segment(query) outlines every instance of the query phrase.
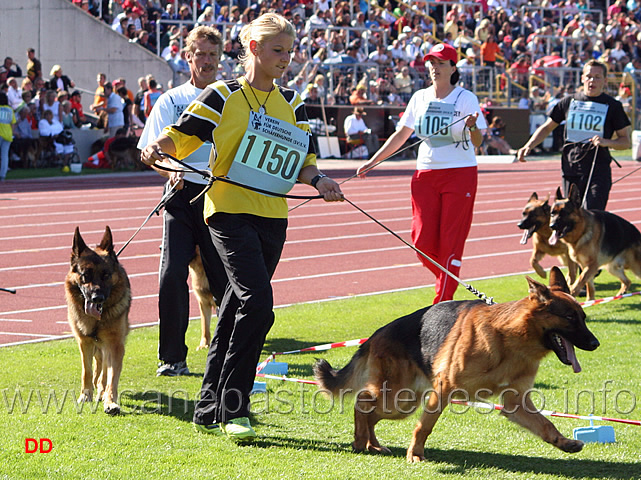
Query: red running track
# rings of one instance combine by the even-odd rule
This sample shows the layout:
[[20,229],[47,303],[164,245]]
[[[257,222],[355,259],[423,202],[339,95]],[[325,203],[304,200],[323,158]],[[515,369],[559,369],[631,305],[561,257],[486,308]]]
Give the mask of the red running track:
[[[27,181],[8,181],[0,184],[0,287],[17,290],[15,295],[0,291],[0,346],[12,345],[61,338],[69,335],[63,285],[68,266],[73,231],[77,225],[89,245],[100,242],[105,225],[111,226],[117,250],[127,241],[160,200],[162,180],[156,173],[139,174],[92,175]],[[347,203],[325,203],[316,199],[291,212],[287,243],[273,282],[276,305],[283,305],[433,285],[434,278],[419,262],[413,251]],[[467,243],[460,277],[469,284],[480,278],[531,272],[528,261],[532,245],[520,246],[521,231],[516,227],[523,206],[534,190],[540,195],[553,194],[560,181],[559,161],[539,161],[523,164],[479,165],[479,186],[472,229]],[[389,161],[381,165],[364,180],[353,179],[343,185],[343,191],[351,201],[409,241],[410,221],[409,183],[414,163]],[[157,275],[162,226],[161,217],[154,216],[119,257],[131,278],[133,298],[130,320],[133,325],[154,325],[157,321]],[[639,226],[641,222],[639,199],[641,176],[641,171],[614,184],[609,203],[610,210]],[[358,163],[320,160],[322,168],[339,181],[352,176]],[[640,164],[630,161],[613,170],[614,181],[634,171]],[[292,193],[310,194],[310,187],[298,185]],[[192,316],[198,316],[195,299],[192,303]],[[547,268],[556,262],[548,258],[543,263]]]

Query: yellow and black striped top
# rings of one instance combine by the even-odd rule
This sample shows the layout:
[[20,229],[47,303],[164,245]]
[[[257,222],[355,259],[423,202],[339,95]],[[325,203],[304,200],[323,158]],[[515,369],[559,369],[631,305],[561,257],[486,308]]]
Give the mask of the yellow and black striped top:
[[[293,90],[277,86],[267,99],[268,92],[256,90],[252,93],[244,77],[234,80],[218,81],[206,87],[200,95],[189,105],[176,124],[166,128],[162,131],[171,138],[175,145],[177,158],[184,158],[194,151],[205,141],[211,141],[213,145],[210,157],[210,167],[214,176],[226,176],[232,163],[248,125],[250,110],[257,111],[266,99],[265,107],[267,115],[287,122],[311,134],[304,103],[298,94]],[[244,213],[271,218],[287,218],[287,199],[268,196],[223,182],[216,182],[207,194],[204,210],[205,220],[216,212],[235,213]],[[316,164],[316,153],[311,138],[303,167]]]

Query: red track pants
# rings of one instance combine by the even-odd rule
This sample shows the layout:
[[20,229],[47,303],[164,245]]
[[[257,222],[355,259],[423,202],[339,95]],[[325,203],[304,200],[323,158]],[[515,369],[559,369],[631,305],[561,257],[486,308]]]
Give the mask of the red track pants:
[[[413,212],[411,236],[414,246],[453,274],[459,276],[464,246],[472,224],[473,209],[477,187],[477,167],[467,167],[463,168],[434,170],[418,170],[414,173],[411,184],[412,208]],[[458,285],[456,281],[419,254],[418,257],[422,263],[433,272],[436,278],[434,303],[452,299]]]

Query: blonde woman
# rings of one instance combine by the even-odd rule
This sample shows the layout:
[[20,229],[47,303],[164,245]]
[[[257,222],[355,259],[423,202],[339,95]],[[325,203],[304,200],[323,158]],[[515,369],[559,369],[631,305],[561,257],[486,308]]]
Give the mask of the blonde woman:
[[[240,57],[246,74],[234,80],[219,81],[208,86],[188,108],[175,125],[165,129],[158,139],[143,150],[141,158],[148,166],[160,160],[159,150],[183,158],[207,140],[213,142],[211,169],[215,176],[226,176],[243,184],[283,194],[290,190],[296,180],[315,187],[326,201],[342,201],[342,193],[337,183],[320,172],[316,165],[316,155],[309,137],[310,130],[303,102],[295,91],[275,85],[289,65],[295,37],[294,27],[282,16],[268,12],[245,26],[239,36],[245,53]],[[209,352],[201,390],[201,397],[195,408],[194,425],[197,431],[215,435],[226,435],[233,440],[242,442],[253,441],[257,437],[249,421],[249,394],[252,388],[256,369],[266,336],[274,321],[271,279],[279,260],[285,240],[287,224],[287,204],[284,198],[269,196],[217,180],[207,194],[204,207],[204,216],[214,244],[223,262],[229,282],[219,310],[219,319]]]

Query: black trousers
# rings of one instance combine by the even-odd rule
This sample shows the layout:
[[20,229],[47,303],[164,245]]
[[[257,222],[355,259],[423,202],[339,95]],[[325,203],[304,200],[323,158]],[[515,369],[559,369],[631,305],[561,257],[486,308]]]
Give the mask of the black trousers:
[[[595,170],[591,178],[586,200],[586,205],[583,205],[584,208],[594,210],[606,210],[608,200],[612,184],[611,170],[608,168],[607,170],[603,169],[601,171]],[[563,189],[566,196],[569,194],[570,185],[574,184],[578,187],[582,201],[584,197],[589,177],[589,173],[579,176],[575,176],[563,175]]]
[[224,293],[227,281],[223,265],[217,252],[211,241],[209,230],[203,219],[204,196],[192,206],[189,202],[205,187],[191,182],[184,182],[184,188],[178,191],[165,207],[159,278],[159,359],[166,363],[175,363],[186,360],[188,349],[184,340],[189,321],[189,305],[188,266],[195,253],[196,244],[200,247],[203,264],[215,301],[219,305]]
[[258,217],[253,215],[217,213],[208,219],[212,240],[223,262],[229,281],[219,311],[219,320],[212,339],[202,385],[200,399],[195,406],[194,423],[206,425],[249,416],[249,394],[253,386],[257,366],[266,336],[274,322],[273,299],[271,280],[279,260],[286,237],[287,220]]

